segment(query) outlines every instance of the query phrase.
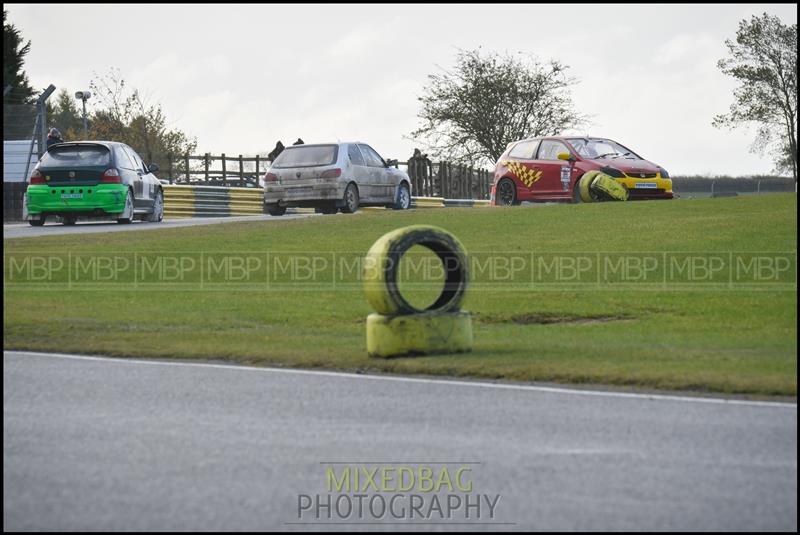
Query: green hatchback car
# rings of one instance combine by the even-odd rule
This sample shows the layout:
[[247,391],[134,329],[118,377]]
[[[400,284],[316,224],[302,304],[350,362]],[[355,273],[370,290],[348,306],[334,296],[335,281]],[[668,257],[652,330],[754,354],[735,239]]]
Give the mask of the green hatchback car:
[[163,219],[164,199],[160,181],[152,174],[159,169],[155,164],[147,166],[133,149],[123,143],[102,141],[80,141],[54,145],[43,155],[30,177],[25,200],[26,218],[32,226],[42,226],[49,216],[59,216],[65,225],[75,224],[79,217],[110,217],[120,223],[131,223],[135,218],[157,223]]

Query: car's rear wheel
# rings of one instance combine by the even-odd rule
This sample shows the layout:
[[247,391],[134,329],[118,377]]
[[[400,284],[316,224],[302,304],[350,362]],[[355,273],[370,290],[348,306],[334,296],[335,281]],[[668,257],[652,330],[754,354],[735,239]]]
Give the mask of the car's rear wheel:
[[353,183],[349,183],[347,187],[344,194],[344,205],[342,209],[342,213],[354,213],[358,210],[359,206],[359,194],[357,186]]
[[129,189],[126,196],[125,207],[120,217],[116,219],[119,224],[129,224],[133,222],[134,216],[134,199],[133,192]]
[[512,180],[508,178],[503,178],[498,182],[496,190],[496,201],[498,205],[507,206],[518,205],[516,186]]
[[63,225],[67,226],[71,226],[76,224],[77,220],[77,216],[71,215],[67,215],[62,217],[62,221]]
[[405,210],[409,209],[411,201],[410,192],[408,185],[404,182],[399,185],[396,201],[392,208],[396,210]]

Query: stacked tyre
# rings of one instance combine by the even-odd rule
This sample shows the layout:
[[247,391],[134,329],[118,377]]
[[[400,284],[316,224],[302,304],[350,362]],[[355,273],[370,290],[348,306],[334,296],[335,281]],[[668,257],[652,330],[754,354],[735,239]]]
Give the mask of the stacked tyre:
[[575,202],[582,202],[587,203],[609,201],[624,201],[628,200],[628,192],[625,186],[616,181],[613,177],[599,171],[595,170],[588,172],[581,177],[575,187],[575,191],[573,195]]

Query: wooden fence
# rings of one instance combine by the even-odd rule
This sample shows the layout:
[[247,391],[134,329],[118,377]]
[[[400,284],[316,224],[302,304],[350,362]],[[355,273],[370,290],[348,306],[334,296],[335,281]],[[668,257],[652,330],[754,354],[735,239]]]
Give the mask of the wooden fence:
[[259,187],[259,178],[266,170],[270,162],[266,158],[259,156],[251,157],[223,155],[216,156],[207,153],[203,155],[195,155],[169,156],[166,168],[161,168],[156,174],[162,179],[168,180],[170,184],[196,184],[235,187]]
[[467,166],[445,162],[434,163],[426,158],[413,159],[402,163],[406,168],[412,183],[413,194],[417,196],[440,197],[451,199],[489,199],[492,180],[492,172]]
[[[169,156],[167,166],[161,168],[157,175],[171,184],[188,184],[239,187],[259,187],[259,178],[265,173],[271,162],[264,157],[258,156],[252,157],[204,154],[206,155],[185,155],[177,157]],[[445,162],[433,162],[425,158],[412,158],[406,162],[398,162],[395,167],[406,169],[412,182],[412,194],[418,196],[472,199],[488,199],[492,180],[492,171]]]

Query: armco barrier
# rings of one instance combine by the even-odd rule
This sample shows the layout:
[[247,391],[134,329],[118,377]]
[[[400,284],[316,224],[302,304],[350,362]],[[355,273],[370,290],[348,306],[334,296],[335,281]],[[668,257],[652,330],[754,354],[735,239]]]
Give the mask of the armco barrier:
[[416,208],[431,208],[454,207],[487,207],[491,204],[489,200],[457,199],[445,199],[441,197],[412,197],[411,203],[411,207]]
[[251,188],[236,188],[205,186],[190,186],[164,185],[164,215],[169,218],[184,217],[221,217],[247,215],[258,215],[263,213],[263,190]]
[[[255,188],[246,188],[182,185],[163,185],[165,207],[164,216],[168,218],[195,217],[220,217],[250,215],[259,215],[263,213],[263,190]],[[453,199],[446,199],[439,197],[412,197],[411,208],[477,207],[489,206],[489,200]],[[314,211],[313,209],[296,209],[293,211],[302,212]]]

